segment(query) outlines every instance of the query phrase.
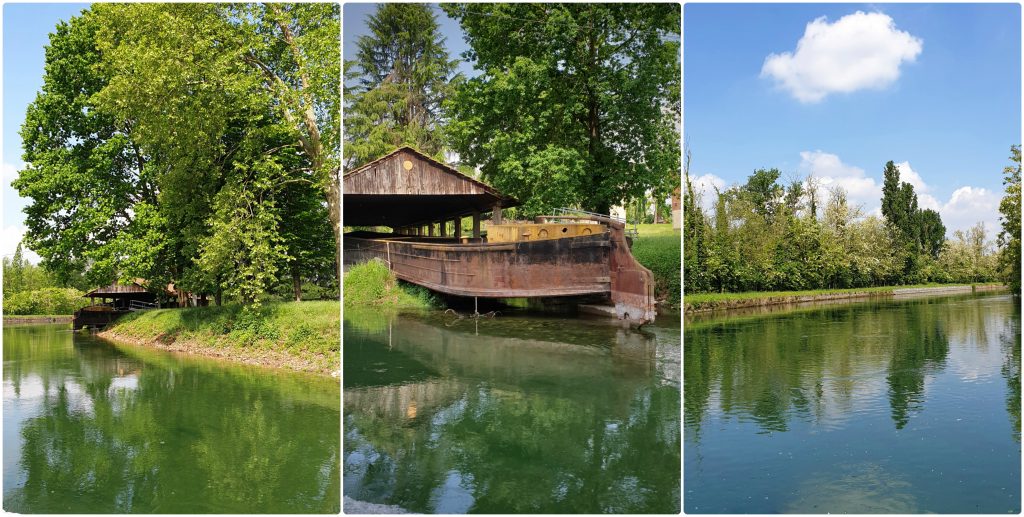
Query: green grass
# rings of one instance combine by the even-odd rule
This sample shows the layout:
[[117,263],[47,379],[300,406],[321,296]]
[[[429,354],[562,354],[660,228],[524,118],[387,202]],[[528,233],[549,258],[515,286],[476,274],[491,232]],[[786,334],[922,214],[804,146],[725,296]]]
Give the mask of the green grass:
[[678,308],[680,303],[681,283],[681,234],[680,230],[673,230],[670,224],[646,224],[638,225],[639,235],[634,238],[631,253],[643,265],[654,273],[656,298]]
[[311,358],[320,356],[335,357],[340,349],[340,307],[337,301],[309,301],[305,302],[280,302],[264,304],[258,309],[244,308],[240,305],[233,305],[177,309],[158,309],[133,313],[118,320],[108,328],[113,334],[148,341],[190,341],[213,347],[240,347],[280,351]]
[[712,308],[716,305],[725,302],[743,301],[770,298],[782,298],[837,294],[867,293],[876,294],[883,294],[890,293],[895,289],[953,286],[958,285],[998,285],[998,283],[977,283],[973,284],[959,283],[947,284],[929,283],[923,284],[839,289],[825,289],[794,291],[774,291],[727,293],[687,293],[684,297],[684,302],[687,308],[693,309]]
[[368,262],[354,266],[345,273],[343,284],[344,288],[343,295],[345,308],[388,308],[392,309],[407,308],[425,309],[435,307],[437,302],[429,290],[420,286],[399,282],[383,261],[373,260]]

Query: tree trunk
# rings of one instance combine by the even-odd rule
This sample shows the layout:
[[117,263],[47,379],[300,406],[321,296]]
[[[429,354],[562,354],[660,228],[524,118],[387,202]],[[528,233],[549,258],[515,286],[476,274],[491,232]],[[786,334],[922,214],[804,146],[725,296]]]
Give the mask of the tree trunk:
[[294,301],[299,302],[302,300],[301,282],[301,278],[300,271],[298,265],[293,263],[291,270],[294,296]]
[[[598,94],[594,89],[593,84],[596,80],[597,70],[597,46],[596,33],[597,29],[591,25],[587,39],[588,61],[588,72],[586,88],[587,105],[588,113],[587,119],[588,141],[588,149],[593,170],[593,182],[594,190],[601,192],[604,180],[604,170],[600,150],[600,123]],[[603,197],[593,200],[593,211],[601,214],[610,215],[610,202]]]

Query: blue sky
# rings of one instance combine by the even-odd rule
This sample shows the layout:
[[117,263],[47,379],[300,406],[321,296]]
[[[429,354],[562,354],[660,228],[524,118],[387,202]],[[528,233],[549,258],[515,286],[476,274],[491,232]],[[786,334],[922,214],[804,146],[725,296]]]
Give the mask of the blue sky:
[[713,195],[712,185],[725,186],[741,183],[757,168],[780,168],[784,180],[813,174],[831,185],[842,185],[866,213],[877,212],[883,169],[889,159],[900,165],[902,178],[915,184],[921,206],[940,210],[949,234],[983,220],[992,239],[999,230],[998,204],[1002,194],[1002,171],[1008,162],[1010,145],[1021,143],[1020,5],[1016,4],[686,4],[684,34],[684,132],[692,152],[691,172],[705,190],[705,201]]
[[[18,132],[23,122],[27,106],[31,103],[42,86],[45,60],[44,52],[49,36],[60,20],[68,20],[90,4],[8,4],[3,5],[3,136],[2,159],[2,232],[0,236],[0,255],[12,254],[24,231],[24,215],[20,210],[27,204],[27,200],[19,198],[10,183],[16,176],[16,172],[23,166],[21,140]],[[31,253],[29,258],[34,261],[39,259]]]

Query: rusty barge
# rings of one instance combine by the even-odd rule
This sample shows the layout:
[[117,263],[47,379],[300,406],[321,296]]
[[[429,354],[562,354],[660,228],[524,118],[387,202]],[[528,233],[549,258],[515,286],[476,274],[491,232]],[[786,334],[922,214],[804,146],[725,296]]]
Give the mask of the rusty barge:
[[[518,201],[498,193],[493,188],[406,146],[344,175],[344,217],[347,225],[391,228],[392,232],[356,231],[343,235],[343,258],[346,266],[379,258],[401,279],[448,295],[489,298],[539,298],[599,295],[606,300],[608,311],[620,319],[636,323],[652,322],[656,314],[652,273],[632,257],[623,222],[602,216],[539,216],[531,222],[502,222],[501,209],[517,205]],[[462,218],[472,218],[472,233],[462,234]],[[485,233],[480,229],[484,214],[492,214]]]

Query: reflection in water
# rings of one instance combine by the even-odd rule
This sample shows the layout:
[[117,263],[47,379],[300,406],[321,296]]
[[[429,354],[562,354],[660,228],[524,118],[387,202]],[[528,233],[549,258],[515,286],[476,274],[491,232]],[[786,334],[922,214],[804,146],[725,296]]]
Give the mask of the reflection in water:
[[344,354],[345,494],[355,499],[400,506],[411,511],[447,513],[558,512],[677,512],[679,508],[679,347],[678,320],[646,334],[578,321],[504,316],[495,320],[454,322],[435,315],[403,315],[384,321],[346,312]]
[[866,462],[852,465],[837,465],[833,471],[818,473],[802,483],[798,490],[796,498],[787,505],[786,512],[809,514],[826,512],[833,513],[867,513],[906,514],[919,513],[917,501],[911,490],[912,486],[911,482],[901,476],[892,474],[879,464]]
[[335,512],[339,510],[338,395],[336,384],[324,379],[189,359],[144,349],[115,348],[88,335],[71,334],[59,326],[4,327],[4,508],[9,511],[39,513]]
[[[684,353],[684,394],[686,511],[691,512],[961,512],[965,513],[1018,511],[1020,507],[1020,304],[1006,294],[897,301],[877,301],[780,313],[687,323]],[[735,497],[738,485],[750,497]]]

